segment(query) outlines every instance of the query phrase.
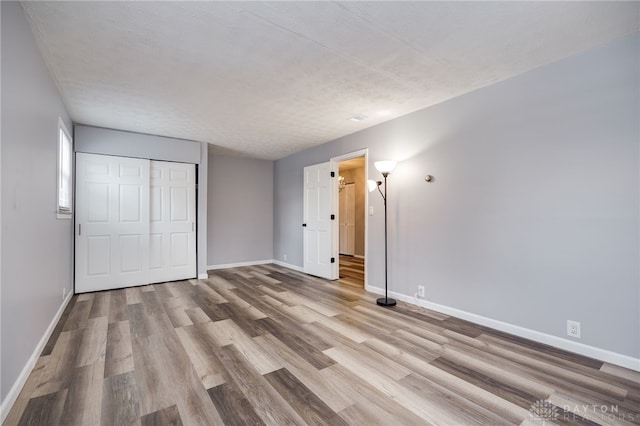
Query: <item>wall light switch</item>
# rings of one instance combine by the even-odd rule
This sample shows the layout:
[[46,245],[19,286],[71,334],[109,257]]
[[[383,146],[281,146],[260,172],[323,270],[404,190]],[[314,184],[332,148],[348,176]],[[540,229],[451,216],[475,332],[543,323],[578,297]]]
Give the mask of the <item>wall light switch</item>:
[[374,215],[374,208],[373,206],[369,206],[369,215],[372,216]]

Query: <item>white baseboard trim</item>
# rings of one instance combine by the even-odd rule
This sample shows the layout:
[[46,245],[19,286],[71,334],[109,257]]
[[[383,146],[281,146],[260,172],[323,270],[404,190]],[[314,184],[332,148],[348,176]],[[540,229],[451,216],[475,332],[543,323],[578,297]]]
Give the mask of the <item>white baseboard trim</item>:
[[249,266],[259,265],[273,263],[275,262],[271,259],[263,260],[243,262],[224,264],[213,265],[207,266],[207,270],[213,270],[231,268]]
[[273,263],[279,266],[280,266],[297,271],[298,272],[304,272],[303,268],[295,265],[290,264],[277,260],[273,259],[275,260],[271,260],[271,263]]
[[[268,264],[272,263],[280,266],[300,272],[304,272],[302,267],[286,263],[278,260],[273,259],[264,260],[243,262],[227,264],[223,264],[213,265],[207,266],[207,270],[213,270],[231,268],[249,266]],[[201,278],[199,275],[198,279],[204,279],[208,277]]]
[[41,353],[52,334],[54,329],[73,295],[71,291],[63,302],[40,340],[34,350],[31,356],[0,406],[0,412],[1,424],[5,421],[12,407],[19,395],[28,378],[36,364]]
[[[201,273],[203,274],[198,274],[197,279],[206,279],[208,278],[208,274],[206,273]],[[209,270],[209,267],[208,268]]]
[[[640,371],[640,359],[617,353],[604,349],[591,346],[578,342],[540,332],[468,312],[398,293],[389,291],[388,295],[398,300],[462,319],[537,342],[613,364],[636,371]],[[384,295],[384,288],[368,286],[365,290],[375,294]]]

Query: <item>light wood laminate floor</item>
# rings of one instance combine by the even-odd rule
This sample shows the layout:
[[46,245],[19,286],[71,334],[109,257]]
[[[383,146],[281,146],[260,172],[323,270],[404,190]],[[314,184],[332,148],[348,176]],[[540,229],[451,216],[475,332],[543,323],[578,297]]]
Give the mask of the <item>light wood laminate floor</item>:
[[392,309],[375,305],[376,296],[352,287],[311,277],[272,264],[215,271],[205,280],[183,281],[74,296],[52,335],[5,423],[28,425],[263,425],[315,424],[334,425],[373,425],[640,424],[640,381],[638,373],[531,342],[447,316],[400,303]]
[[342,284],[346,284],[360,288],[364,288],[364,258],[345,255],[339,255],[339,282]]

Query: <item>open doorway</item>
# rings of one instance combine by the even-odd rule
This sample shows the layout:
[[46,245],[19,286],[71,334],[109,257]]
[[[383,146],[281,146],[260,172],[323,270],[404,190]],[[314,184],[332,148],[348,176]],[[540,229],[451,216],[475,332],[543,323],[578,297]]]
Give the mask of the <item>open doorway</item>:
[[364,288],[365,276],[365,201],[366,188],[365,155],[355,157],[338,162],[339,185],[338,190],[338,199],[339,221],[338,225],[339,257],[339,282],[360,288]]

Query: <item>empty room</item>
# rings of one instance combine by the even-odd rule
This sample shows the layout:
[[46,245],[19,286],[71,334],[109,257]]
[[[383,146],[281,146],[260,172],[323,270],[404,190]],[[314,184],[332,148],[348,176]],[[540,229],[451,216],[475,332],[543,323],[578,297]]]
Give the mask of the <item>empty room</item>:
[[2,425],[640,425],[640,2],[328,1],[1,1],[0,395]]

